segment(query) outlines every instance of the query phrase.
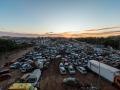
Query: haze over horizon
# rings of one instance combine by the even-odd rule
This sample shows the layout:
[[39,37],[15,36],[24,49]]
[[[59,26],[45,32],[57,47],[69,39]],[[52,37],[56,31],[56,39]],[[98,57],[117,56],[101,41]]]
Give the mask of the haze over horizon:
[[[108,27],[119,27],[120,25],[120,1],[118,0],[1,0],[0,3],[0,31],[9,32],[19,33],[23,33],[38,34],[51,32],[56,33],[64,33],[67,35],[69,35],[64,32],[76,32],[76,34],[79,32],[84,33],[88,32],[97,33],[101,32],[105,33],[106,31],[109,32],[113,33],[114,29],[116,33],[116,29],[114,28],[113,30],[109,29],[105,29]],[[101,31],[98,31],[99,28],[106,28]],[[120,33],[120,28],[117,28],[117,35],[119,31]],[[96,29],[97,30],[92,30],[92,29]],[[91,30],[93,31],[88,31]]]

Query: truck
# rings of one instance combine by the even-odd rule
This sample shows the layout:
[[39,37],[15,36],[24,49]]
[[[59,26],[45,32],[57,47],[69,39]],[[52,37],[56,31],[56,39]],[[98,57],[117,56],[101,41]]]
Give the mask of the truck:
[[28,83],[15,83],[11,85],[8,89],[9,90],[37,90],[37,88],[32,86],[32,84]]
[[89,69],[99,75],[112,83],[120,88],[120,70],[118,69],[105,64],[95,60],[91,60],[89,61],[88,62],[88,66],[87,64],[88,69]]

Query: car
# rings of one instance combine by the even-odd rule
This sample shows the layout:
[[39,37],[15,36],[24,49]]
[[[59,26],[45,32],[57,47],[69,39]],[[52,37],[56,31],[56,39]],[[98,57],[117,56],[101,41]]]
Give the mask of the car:
[[86,63],[82,63],[83,68],[84,67],[87,67],[87,64]]
[[61,63],[60,62],[59,67],[64,67],[64,65],[65,64]]
[[61,74],[66,74],[66,70],[64,65],[65,64],[61,63],[59,65],[59,70]]
[[32,70],[32,66],[29,64],[25,64],[27,63],[23,64],[21,68],[20,67],[20,71],[24,73],[25,72]]
[[44,70],[48,69],[50,62],[48,62],[48,61],[44,63],[43,68]]
[[18,62],[13,63],[11,66],[10,64],[10,69],[19,69],[21,67],[22,63]]
[[66,62],[64,64],[65,68],[67,68],[69,64],[70,63]]
[[76,78],[72,77],[68,77],[68,78],[63,79],[63,84],[69,86],[76,87],[80,85],[79,82],[80,81]]
[[81,65],[82,64],[79,60],[78,63],[78,65]]
[[69,73],[71,74],[75,74],[76,72],[72,65],[69,65],[68,68]]
[[66,74],[66,69],[63,67],[59,67],[60,72],[62,75]]
[[73,62],[74,65],[77,66],[78,66],[78,63],[77,62]]
[[85,68],[83,67],[78,66],[78,67],[75,68],[82,74],[87,74],[87,72]]
[[36,68],[43,69],[44,65],[44,62],[39,60],[38,59],[35,63],[35,65],[38,67]]
[[25,83],[27,78],[30,76],[30,73],[27,73],[23,75],[17,82],[21,83]]

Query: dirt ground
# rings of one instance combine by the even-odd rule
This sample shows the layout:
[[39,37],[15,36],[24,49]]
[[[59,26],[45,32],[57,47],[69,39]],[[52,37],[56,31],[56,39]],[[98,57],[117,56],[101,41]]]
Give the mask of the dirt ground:
[[[3,66],[6,62],[13,61],[14,61],[20,57],[22,57],[22,55],[23,55],[27,52],[33,49],[34,48],[26,48],[28,49],[21,50],[17,50],[10,52],[7,53],[2,55],[1,57],[0,55],[0,66],[5,69],[5,68],[8,69],[10,68],[8,67],[3,67]],[[19,70],[10,70],[10,72],[11,78],[7,80],[0,82],[0,90],[3,89],[1,90],[6,90],[6,87],[7,89],[9,85],[14,82],[23,75]]]
[[31,48],[33,47],[25,49],[20,50],[16,50],[11,52],[3,53],[5,54],[0,55],[0,66],[1,66],[7,62],[10,61],[14,61],[18,58],[25,54],[27,52],[33,49]]
[[[49,70],[48,68],[45,72],[44,70],[40,83],[40,90],[79,90],[81,89],[71,88],[73,87],[63,86],[62,83],[63,79],[70,76],[69,74],[65,75],[61,75],[59,72],[58,65],[59,65],[59,61],[52,61],[54,62],[50,65]],[[91,72],[90,71],[87,75],[83,75],[78,72],[74,75],[71,76],[74,77],[78,78],[81,83],[93,83],[91,84],[96,85],[98,80],[98,75],[96,75]],[[113,86],[112,85],[112,84],[102,78],[100,80],[100,84],[101,90],[120,90],[118,89]]]

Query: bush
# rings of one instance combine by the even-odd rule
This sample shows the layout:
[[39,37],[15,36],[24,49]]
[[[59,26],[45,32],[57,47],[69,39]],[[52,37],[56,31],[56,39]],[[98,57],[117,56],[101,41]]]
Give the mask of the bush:
[[120,36],[112,36],[114,37],[101,38],[90,38],[92,37],[86,38],[77,38],[76,40],[88,43],[93,44],[99,44],[107,46],[105,47],[109,46],[113,47],[115,49],[120,49]]

